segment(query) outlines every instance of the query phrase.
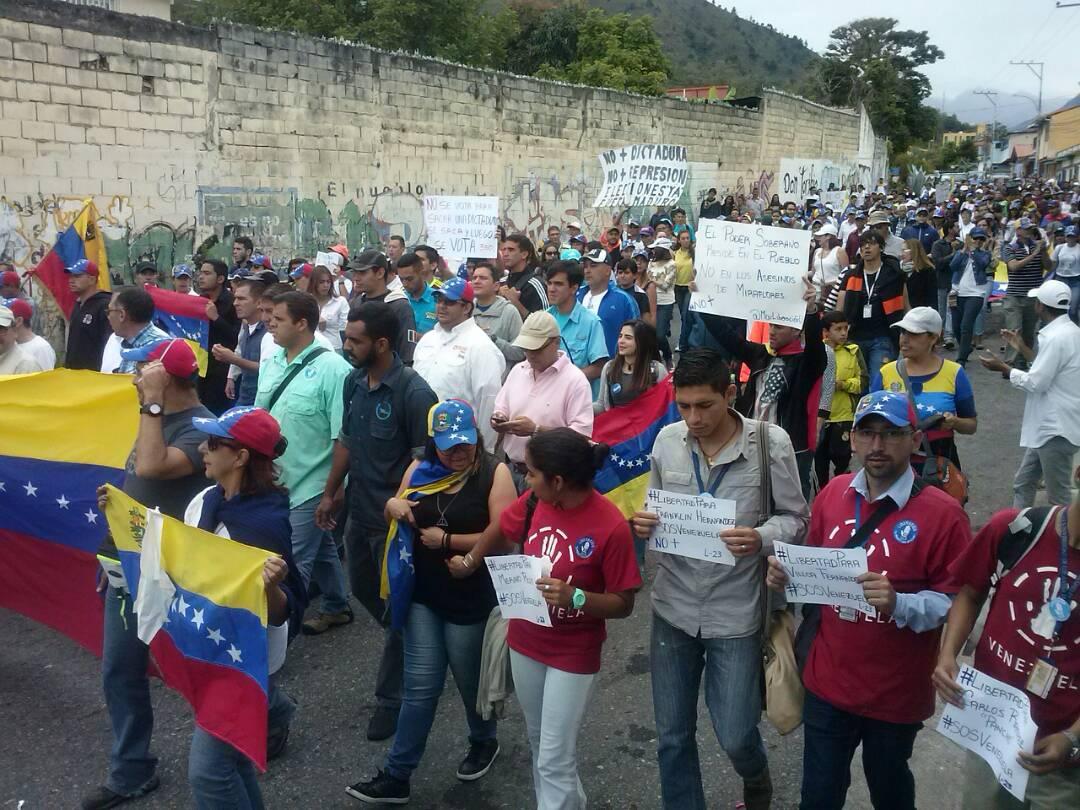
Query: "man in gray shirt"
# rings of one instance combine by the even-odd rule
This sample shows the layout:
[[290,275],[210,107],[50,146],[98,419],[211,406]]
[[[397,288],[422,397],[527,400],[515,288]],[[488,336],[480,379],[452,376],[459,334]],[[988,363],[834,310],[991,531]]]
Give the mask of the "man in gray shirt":
[[[720,531],[717,543],[724,543],[736,559],[733,566],[664,553],[658,555],[658,568],[652,595],[653,616],[651,638],[652,682],[663,806],[680,810],[705,810],[696,736],[699,687],[704,669],[706,702],[718,740],[742,779],[746,810],[768,809],[773,794],[764,744],[758,729],[762,667],[762,561],[772,553],[774,542],[801,543],[809,523],[809,511],[802,493],[792,442],[782,428],[743,417],[727,405],[735,395],[728,366],[716,351],[703,348],[684,353],[674,373],[675,399],[684,421],[666,426],[656,438],[651,457],[650,488],[736,501],[736,527]],[[762,504],[761,435],[767,429],[772,504]],[[633,516],[633,528],[638,537],[649,538],[660,519],[656,513],[640,511]]]

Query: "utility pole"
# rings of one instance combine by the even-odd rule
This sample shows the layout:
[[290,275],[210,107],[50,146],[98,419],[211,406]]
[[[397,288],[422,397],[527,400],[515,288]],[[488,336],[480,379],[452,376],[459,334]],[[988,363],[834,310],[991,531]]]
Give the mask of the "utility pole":
[[[1011,60],[1009,64],[1026,66],[1039,79],[1039,85],[1036,122],[1037,126],[1034,169],[1036,177],[1039,177],[1039,157],[1042,111],[1043,82],[1044,64],[1045,63],[1027,60]],[[1059,8],[1071,6],[1063,6],[1059,1],[1056,7]],[[1034,69],[1037,65],[1038,70]],[[1079,3],[1071,5],[1080,5]]]
[[973,94],[985,96],[989,100],[993,107],[993,122],[988,145],[987,162],[988,172],[992,167],[992,162],[994,146],[994,138],[997,122],[997,105],[996,96],[998,95],[997,91],[983,90],[974,90]]

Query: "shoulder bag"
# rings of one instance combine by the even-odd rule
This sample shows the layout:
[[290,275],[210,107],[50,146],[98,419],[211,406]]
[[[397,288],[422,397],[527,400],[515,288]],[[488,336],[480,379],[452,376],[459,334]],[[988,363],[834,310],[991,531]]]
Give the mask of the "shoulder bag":
[[318,347],[310,352],[301,363],[296,365],[287,373],[274,391],[269,400],[266,410],[271,411],[273,407],[292,381],[302,370],[308,366],[319,356],[329,351],[326,347]]

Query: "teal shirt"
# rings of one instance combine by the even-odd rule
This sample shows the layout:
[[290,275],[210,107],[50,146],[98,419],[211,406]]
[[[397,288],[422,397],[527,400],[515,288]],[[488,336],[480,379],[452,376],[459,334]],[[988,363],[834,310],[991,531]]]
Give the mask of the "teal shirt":
[[[334,441],[340,433],[344,409],[343,396],[344,383],[353,368],[340,354],[330,351],[322,354],[292,379],[270,412],[280,423],[282,433],[288,442],[287,451],[277,460],[282,485],[288,488],[291,508],[296,507],[322,494],[331,466]],[[279,346],[260,370],[255,406],[266,408],[273,394],[291,367],[302,362],[319,344],[314,341],[290,363],[286,362],[284,349]]]
[[417,334],[422,334],[431,330],[436,325],[436,303],[431,286],[425,286],[424,290],[419,298],[413,298],[411,294],[407,294],[407,298],[413,310],[415,325]]
[[[574,365],[582,369],[595,362],[609,357],[603,324],[598,316],[578,302],[568,315],[562,315],[555,306],[548,307],[548,312],[553,315],[560,330],[563,346]],[[595,402],[598,395],[600,382],[599,378],[591,381],[592,395]]]

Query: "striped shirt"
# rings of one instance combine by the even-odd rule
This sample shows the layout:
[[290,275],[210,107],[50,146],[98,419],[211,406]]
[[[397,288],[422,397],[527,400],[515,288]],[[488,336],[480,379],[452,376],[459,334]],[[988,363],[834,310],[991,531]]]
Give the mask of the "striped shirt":
[[[1008,274],[1007,296],[1027,296],[1028,291],[1039,286],[1043,280],[1043,269],[1041,260],[1037,259],[1015,269],[1009,268]],[[1017,238],[1001,247],[1001,259],[1007,263],[1017,260],[1022,260],[1031,254],[1037,243],[1033,241],[1025,242]]]

